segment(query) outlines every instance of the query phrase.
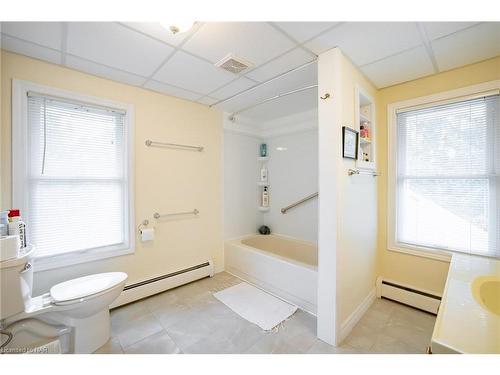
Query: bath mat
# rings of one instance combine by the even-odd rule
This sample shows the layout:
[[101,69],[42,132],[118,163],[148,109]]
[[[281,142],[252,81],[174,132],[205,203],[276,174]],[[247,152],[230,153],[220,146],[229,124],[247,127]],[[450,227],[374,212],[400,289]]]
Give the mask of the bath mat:
[[242,317],[247,320],[257,325],[268,332],[295,313],[297,307],[267,293],[247,283],[243,282],[234,286],[213,294],[216,298]]

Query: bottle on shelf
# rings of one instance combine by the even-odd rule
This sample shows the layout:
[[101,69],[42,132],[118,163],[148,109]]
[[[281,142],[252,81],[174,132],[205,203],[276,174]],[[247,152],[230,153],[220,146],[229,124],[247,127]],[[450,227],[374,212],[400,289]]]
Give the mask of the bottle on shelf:
[[260,146],[260,157],[267,157],[267,145],[266,143],[262,143]]
[[260,181],[263,182],[267,182],[268,180],[268,170],[265,165],[263,165],[260,172]]
[[269,196],[268,187],[266,186],[263,187],[262,196],[262,201],[261,203],[262,207],[269,207]]

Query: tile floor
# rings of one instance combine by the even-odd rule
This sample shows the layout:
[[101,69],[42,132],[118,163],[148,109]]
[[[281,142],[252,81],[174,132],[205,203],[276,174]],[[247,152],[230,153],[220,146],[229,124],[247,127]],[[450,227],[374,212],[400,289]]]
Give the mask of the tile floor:
[[266,333],[258,327],[242,318],[212,296],[213,293],[236,284],[242,281],[227,273],[220,273],[211,278],[206,278],[116,309],[111,310],[112,338],[95,353],[291,353],[425,353],[430,340],[435,320],[435,316],[386,300],[376,300],[340,347],[331,347],[316,338],[316,317],[299,310],[275,333]]

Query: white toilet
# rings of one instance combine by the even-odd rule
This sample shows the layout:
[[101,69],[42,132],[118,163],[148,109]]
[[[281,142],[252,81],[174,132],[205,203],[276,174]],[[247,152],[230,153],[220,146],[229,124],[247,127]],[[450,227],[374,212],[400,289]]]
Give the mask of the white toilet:
[[30,348],[38,341],[48,342],[51,338],[56,339],[61,335],[66,335],[68,339],[66,351],[74,353],[91,353],[107,342],[110,336],[110,326],[109,305],[119,296],[123,289],[128,275],[122,272],[101,273],[70,280],[53,286],[48,293],[35,297],[31,297],[33,276],[33,268],[30,262],[34,252],[34,248],[28,248],[27,252],[15,258],[0,262],[0,328],[2,332],[8,339],[2,338],[2,350],[6,352],[7,343]]

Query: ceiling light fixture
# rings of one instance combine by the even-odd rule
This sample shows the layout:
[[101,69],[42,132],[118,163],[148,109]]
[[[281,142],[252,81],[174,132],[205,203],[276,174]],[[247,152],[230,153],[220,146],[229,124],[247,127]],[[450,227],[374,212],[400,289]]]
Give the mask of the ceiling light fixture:
[[184,33],[188,31],[193,27],[196,22],[194,21],[181,21],[183,22],[170,23],[166,22],[162,22],[161,25],[172,32],[174,35]]

